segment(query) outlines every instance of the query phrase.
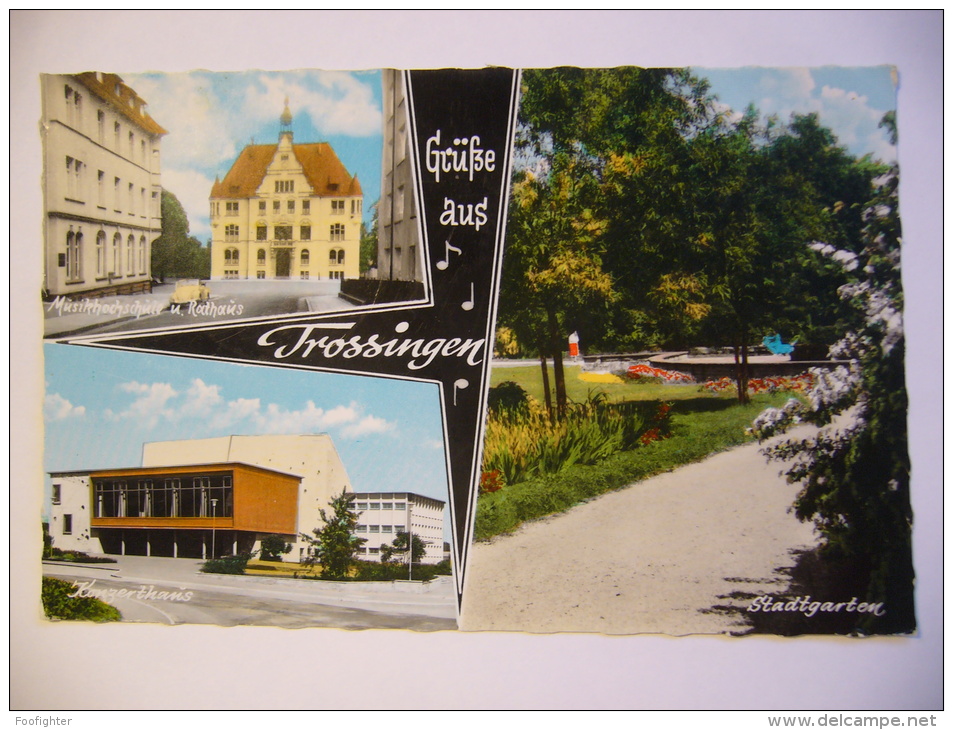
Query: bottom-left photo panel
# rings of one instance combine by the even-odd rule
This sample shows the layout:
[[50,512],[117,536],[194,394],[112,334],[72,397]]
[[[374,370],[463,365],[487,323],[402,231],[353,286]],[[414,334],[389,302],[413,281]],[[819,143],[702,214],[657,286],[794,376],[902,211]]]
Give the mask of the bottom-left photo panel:
[[48,620],[114,621],[171,624],[253,625],[301,628],[456,630],[457,608],[453,574],[447,460],[439,388],[431,383],[260,366],[60,344],[45,344],[44,457],[42,525],[42,607]]

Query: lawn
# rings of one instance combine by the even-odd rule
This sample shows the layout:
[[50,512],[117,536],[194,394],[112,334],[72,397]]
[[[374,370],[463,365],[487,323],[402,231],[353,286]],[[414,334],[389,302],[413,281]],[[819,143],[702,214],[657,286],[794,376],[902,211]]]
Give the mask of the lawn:
[[[572,400],[584,401],[590,392],[602,391],[613,401],[671,401],[669,437],[626,451],[621,451],[594,465],[578,464],[556,474],[541,475],[480,496],[477,508],[475,535],[479,541],[515,529],[523,522],[566,510],[599,494],[622,488],[642,479],[703,459],[711,454],[731,448],[751,440],[746,431],[755,417],[766,407],[780,405],[791,397],[791,393],[779,392],[752,396],[751,402],[742,406],[731,393],[711,394],[697,385],[665,385],[641,382],[591,383],[580,380],[578,367],[567,368],[567,392]],[[538,367],[497,368],[492,374],[492,386],[507,381],[516,382],[534,398],[542,400],[541,374]]]
[[[655,400],[670,401],[697,397],[699,386],[695,384],[689,385],[676,384],[619,382],[615,383],[587,382],[579,378],[582,373],[580,365],[565,367],[567,395],[569,399],[578,402],[584,402],[590,392],[603,391],[611,400]],[[495,367],[491,373],[491,387],[507,381],[515,382],[540,403],[544,402],[541,371],[540,366]],[[553,377],[552,366],[549,370],[550,384],[552,388]]]

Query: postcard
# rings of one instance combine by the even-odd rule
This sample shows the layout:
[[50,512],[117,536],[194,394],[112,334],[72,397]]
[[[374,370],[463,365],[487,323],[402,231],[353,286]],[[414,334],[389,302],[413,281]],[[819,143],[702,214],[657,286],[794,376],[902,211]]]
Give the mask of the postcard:
[[896,71],[882,68],[595,68],[125,73],[104,70],[42,76],[45,403],[43,606],[48,619],[316,628],[664,634],[908,635],[916,631],[898,205]]

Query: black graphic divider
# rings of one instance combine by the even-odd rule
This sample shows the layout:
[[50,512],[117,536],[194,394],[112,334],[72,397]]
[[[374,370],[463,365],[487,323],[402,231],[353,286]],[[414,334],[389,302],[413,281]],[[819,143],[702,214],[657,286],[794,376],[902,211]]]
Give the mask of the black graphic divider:
[[486,401],[492,351],[520,74],[512,69],[494,68],[477,70],[448,69],[405,72],[411,122],[411,140],[429,303],[308,316],[116,335],[76,337],[66,340],[75,344],[267,365],[434,382],[440,384],[450,488],[450,505],[458,606],[461,599],[479,481]]

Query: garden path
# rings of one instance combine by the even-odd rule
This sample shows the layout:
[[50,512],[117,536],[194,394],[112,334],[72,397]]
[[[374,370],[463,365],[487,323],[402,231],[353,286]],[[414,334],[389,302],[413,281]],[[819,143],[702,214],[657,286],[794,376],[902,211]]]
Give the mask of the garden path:
[[[518,531],[472,546],[460,626],[467,631],[596,632],[611,634],[655,633],[673,635],[745,632],[744,611],[753,595],[783,593],[788,579],[778,569],[794,565],[794,551],[816,546],[812,525],[799,522],[789,510],[798,489],[779,475],[781,464],[767,462],[754,442],[599,497],[562,514],[524,525]],[[809,427],[801,427],[788,435],[795,436]]]

